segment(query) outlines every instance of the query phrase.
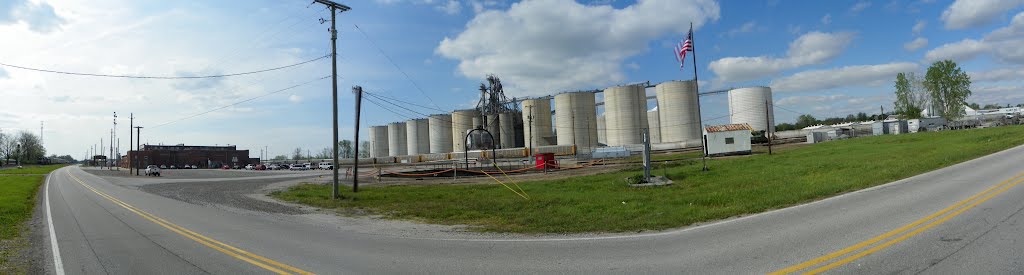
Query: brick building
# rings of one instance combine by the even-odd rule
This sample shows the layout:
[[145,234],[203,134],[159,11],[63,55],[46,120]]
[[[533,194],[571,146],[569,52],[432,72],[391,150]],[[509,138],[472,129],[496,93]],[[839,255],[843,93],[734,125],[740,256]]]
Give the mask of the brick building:
[[239,150],[234,146],[190,146],[182,144],[176,145],[150,145],[142,145],[142,149],[138,151],[129,151],[127,155],[122,158],[123,167],[127,167],[129,157],[132,158],[138,168],[144,168],[148,165],[164,165],[168,167],[172,165],[180,167],[184,165],[194,165],[200,168],[219,168],[224,165],[233,166],[235,165],[244,166],[248,164],[259,164],[259,158],[249,158],[249,150]]

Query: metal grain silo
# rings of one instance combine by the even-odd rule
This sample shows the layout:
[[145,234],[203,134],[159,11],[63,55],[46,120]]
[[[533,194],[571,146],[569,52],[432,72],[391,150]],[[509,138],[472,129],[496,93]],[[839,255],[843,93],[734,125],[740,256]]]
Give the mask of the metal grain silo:
[[407,155],[407,151],[406,124],[403,122],[396,122],[388,124],[388,156],[402,156]]
[[530,99],[522,101],[522,106],[524,126],[524,135],[526,146],[532,148],[538,146],[552,145],[551,139],[553,135],[551,125],[551,113],[550,100],[545,97],[540,99]]
[[647,112],[647,117],[649,126],[649,130],[650,138],[651,143],[662,143],[660,120],[659,115],[659,110],[652,110]]
[[647,103],[644,85],[628,85],[611,87],[604,90],[606,132],[607,144],[610,146],[618,146],[632,144],[642,144],[642,133],[641,129],[648,128],[648,124],[646,111]]
[[369,131],[370,151],[370,157],[381,157],[388,156],[388,126],[372,126]]
[[596,104],[595,96],[593,92],[573,92],[559,94],[554,97],[555,103],[555,127],[557,130],[557,145],[575,145],[579,148],[585,148],[596,147],[597,139]]
[[429,124],[427,119],[423,118],[407,120],[406,123],[407,154],[410,155],[429,154]]
[[598,139],[598,143],[601,144],[607,144],[606,131],[605,127],[606,129],[605,115],[604,114],[597,116],[596,123],[596,124]]
[[655,86],[658,108],[661,133],[661,142],[682,142],[695,141],[699,142],[702,138],[701,124],[699,120],[698,105],[698,95],[695,81],[670,81],[661,83]]
[[451,125],[452,133],[451,132],[452,140],[452,148],[453,152],[462,152],[465,148],[465,138],[468,131],[475,128],[475,121],[480,122],[480,112],[474,109],[467,109],[465,110],[457,110],[452,113],[452,127]]
[[429,147],[430,153],[446,153],[451,152],[453,139],[452,136],[452,114],[435,114],[428,117],[428,125],[430,142]]
[[730,115],[730,123],[734,124],[747,123],[756,131],[760,131],[768,129],[769,132],[774,132],[774,114],[771,89],[768,87],[762,87],[758,86],[733,89],[728,92],[728,100]]
[[515,118],[518,114],[511,112],[506,112],[498,114],[498,127],[499,133],[497,138],[500,146],[500,148],[515,148],[516,138],[515,122]]

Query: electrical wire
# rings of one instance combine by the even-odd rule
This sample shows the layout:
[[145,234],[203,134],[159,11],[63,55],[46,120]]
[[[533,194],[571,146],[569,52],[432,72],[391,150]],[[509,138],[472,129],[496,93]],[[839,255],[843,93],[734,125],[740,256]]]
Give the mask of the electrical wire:
[[236,73],[215,75],[191,76],[143,76],[121,75],[101,74],[74,72],[61,71],[28,67],[9,64],[0,62],[0,66],[4,66],[8,67],[34,71],[59,74],[83,76],[103,77],[112,78],[148,79],[168,79],[172,80],[183,79],[193,79],[216,78],[228,77],[255,74],[260,73],[284,69],[298,66],[324,59],[330,56],[326,55],[298,63],[278,67],[240,73]]
[[149,128],[156,128],[174,123],[193,118],[206,114],[233,106],[267,96],[299,87],[312,83],[316,81],[330,78],[330,76],[326,76],[319,78],[308,81],[288,87],[243,100],[230,104],[219,107],[183,118],[169,121]]
[[406,79],[410,81],[417,90],[424,96],[436,107],[440,109],[441,107],[434,102],[413,79],[392,60],[375,41],[371,38],[357,25],[353,24],[358,31],[382,54],[400,73],[404,75]]
[[[404,101],[403,100],[377,93],[371,93],[379,97],[381,97],[400,102],[419,107],[426,109],[428,109],[443,112],[447,112],[447,110],[440,109],[438,108],[421,105],[415,103]],[[367,94],[371,94],[370,92],[366,92]]]

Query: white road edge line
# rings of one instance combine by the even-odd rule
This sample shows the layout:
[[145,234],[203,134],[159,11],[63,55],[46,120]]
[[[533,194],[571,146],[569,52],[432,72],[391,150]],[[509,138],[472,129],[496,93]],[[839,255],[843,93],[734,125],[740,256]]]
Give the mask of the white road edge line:
[[50,179],[54,173],[51,172],[47,177],[46,182],[44,188],[44,193],[45,199],[47,220],[50,242],[53,254],[55,274],[60,275],[64,275],[65,273],[63,267],[58,244],[56,236],[51,213],[51,209],[49,201],[49,197]]

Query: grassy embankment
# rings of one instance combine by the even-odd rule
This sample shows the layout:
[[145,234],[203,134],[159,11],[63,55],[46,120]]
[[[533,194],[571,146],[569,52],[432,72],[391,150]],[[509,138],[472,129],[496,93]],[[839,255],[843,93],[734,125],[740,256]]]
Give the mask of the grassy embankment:
[[26,261],[8,263],[12,257],[16,257],[20,250],[28,245],[25,228],[26,221],[30,219],[35,205],[37,192],[44,181],[46,174],[65,165],[49,165],[45,166],[37,166],[20,169],[15,168],[0,170],[0,274],[17,274],[26,272]]
[[[650,188],[632,188],[625,186],[624,179],[641,172],[626,171],[562,179],[519,183],[532,199],[527,201],[498,185],[395,186],[362,188],[355,196],[348,190],[342,194],[350,199],[334,201],[330,199],[330,186],[302,185],[271,195],[280,199],[324,208],[361,209],[388,217],[443,224],[467,224],[484,231],[538,233],[610,232],[669,229],[701,222],[766,211],[816,200],[905,178],[1024,144],[1024,125],[996,128],[868,137],[797,147],[772,155],[760,154],[747,157],[714,159],[708,161],[711,172],[700,172],[700,161],[676,161],[669,164],[666,175],[676,183],[668,187]],[[655,169],[653,174],[660,175],[663,170]]]

